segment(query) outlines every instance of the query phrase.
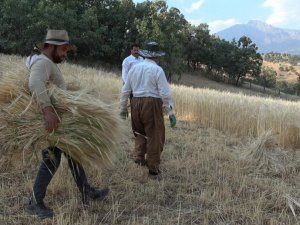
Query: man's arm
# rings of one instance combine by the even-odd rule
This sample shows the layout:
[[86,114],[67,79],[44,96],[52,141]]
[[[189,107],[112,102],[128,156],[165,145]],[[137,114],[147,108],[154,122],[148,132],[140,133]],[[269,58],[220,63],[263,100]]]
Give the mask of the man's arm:
[[125,83],[127,79],[129,69],[128,58],[125,58],[122,64],[122,77],[123,83]]
[[45,129],[50,133],[54,131],[54,130],[58,128],[59,124],[61,121],[56,112],[53,106],[48,106],[42,109],[42,111],[44,116],[45,124]]
[[131,76],[132,75],[128,74],[128,77],[125,83],[122,88],[121,99],[120,98],[120,103],[121,113],[120,111],[121,118],[126,119],[128,116],[128,108],[127,110],[128,99],[132,90],[131,85],[131,80],[130,82]]
[[131,91],[130,81],[129,83],[128,80],[127,80],[122,88],[122,90],[120,102],[121,111],[128,111],[127,109],[128,99],[130,95]]
[[159,71],[158,78],[158,90],[163,102],[163,106],[168,113],[170,122],[170,125],[172,128],[176,126],[176,119],[175,115],[173,111],[173,103],[171,93],[171,91],[165,75],[163,70],[161,68],[161,71]]
[[48,106],[52,106],[51,99],[50,101],[50,97],[48,94],[46,86],[48,81],[49,81],[51,68],[50,68],[45,60],[39,60],[31,67],[29,81],[29,88],[32,94],[35,96],[38,103],[41,108],[47,107]]
[[46,85],[49,79],[50,75],[51,68],[47,62],[43,60],[40,60],[34,64],[31,69],[29,80],[29,88],[33,95],[34,96],[35,96],[44,116],[45,123],[45,127],[48,132],[52,132],[53,130],[57,129],[60,122],[60,120],[53,106],[52,105],[50,97],[48,94],[47,90]]
[[157,82],[159,95],[161,96],[163,102],[163,106],[168,113],[169,115],[174,113],[173,112],[172,110],[173,108],[173,104],[171,92],[170,88],[165,75],[164,71],[160,68],[158,72],[158,77]]

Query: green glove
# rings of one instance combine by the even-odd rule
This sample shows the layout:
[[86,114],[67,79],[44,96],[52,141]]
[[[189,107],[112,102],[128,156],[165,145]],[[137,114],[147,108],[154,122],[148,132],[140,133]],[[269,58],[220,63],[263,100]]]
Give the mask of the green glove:
[[176,118],[174,114],[170,114],[172,115],[169,115],[170,125],[172,128],[175,127],[176,123]]
[[126,120],[126,119],[128,116],[128,111],[121,111],[120,115],[122,119]]

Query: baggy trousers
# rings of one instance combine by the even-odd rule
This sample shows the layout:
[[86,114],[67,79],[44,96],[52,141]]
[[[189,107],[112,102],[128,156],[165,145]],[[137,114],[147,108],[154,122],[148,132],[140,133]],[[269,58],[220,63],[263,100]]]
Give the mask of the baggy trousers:
[[[49,148],[42,151],[42,162],[39,169],[33,188],[33,197],[37,204],[38,203],[42,202],[46,194],[46,191],[48,186],[59,166],[60,165],[62,150],[56,147],[52,148]],[[90,189],[84,170],[80,164],[75,161],[69,156],[65,154],[67,158],[69,167],[76,184],[80,191],[84,201],[85,197],[85,193]]]
[[162,105],[162,100],[158,98],[148,97],[133,97],[131,100],[131,111],[132,127],[135,138],[135,147],[133,153],[134,157],[139,156],[144,156],[147,152],[146,163],[149,170],[156,171],[159,169],[160,159],[161,153],[162,153],[165,141],[165,130]]

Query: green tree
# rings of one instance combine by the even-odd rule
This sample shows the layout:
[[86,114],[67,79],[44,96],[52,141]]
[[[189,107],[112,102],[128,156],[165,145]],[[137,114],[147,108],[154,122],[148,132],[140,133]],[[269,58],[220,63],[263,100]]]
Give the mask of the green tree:
[[222,41],[220,38],[213,36],[211,40],[212,42],[212,46],[213,46],[211,50],[213,66],[218,72],[219,73],[223,75],[227,70],[228,72],[231,66],[231,62],[228,59],[232,57],[232,55],[236,48],[236,46],[229,42],[223,39]]
[[24,55],[28,53],[28,51],[32,49],[34,41],[38,36],[35,32],[34,28],[32,24],[36,23],[33,13],[35,7],[39,0],[3,0],[0,9],[0,48],[1,52],[5,53],[14,54],[19,54]]
[[300,93],[300,74],[296,74],[298,75],[297,80],[298,81],[294,84],[294,88],[296,95],[298,95],[299,97]]
[[276,82],[276,87],[279,91],[279,93],[282,92],[290,94],[294,94],[294,90],[293,85],[291,85],[286,81],[280,81]]
[[160,63],[165,70],[168,78],[170,78],[173,74],[181,74],[184,60],[183,56],[184,48],[184,43],[186,31],[187,24],[188,24],[184,17],[178,9],[174,8],[167,9],[168,7],[165,0],[155,1],[153,2],[147,1],[137,4],[136,9],[136,17],[135,22],[136,26],[139,36],[139,40],[144,43],[151,40],[159,43],[162,50],[166,52],[166,56],[162,57]]
[[212,67],[212,46],[211,37],[209,33],[208,25],[204,23],[197,26],[192,26],[189,28],[188,41],[185,46],[186,50],[185,54],[186,56],[188,66],[193,68],[195,70],[199,67],[197,66],[201,64],[203,65],[207,65],[208,70],[211,71]]
[[232,44],[236,46],[231,53],[229,57],[229,65],[226,69],[226,71],[229,75],[229,77],[235,80],[235,85],[237,86],[241,77],[245,77],[246,75],[254,77],[259,76],[260,73],[263,60],[261,56],[257,51],[257,47],[256,46],[249,37],[244,36],[240,38],[238,42],[234,41],[233,39]]
[[256,77],[254,81],[258,84],[263,86],[264,88],[264,92],[266,87],[269,88],[274,88],[276,85],[276,79],[277,75],[276,71],[275,71],[271,68],[267,67],[263,67],[262,70],[262,74],[261,72],[260,76]]
[[300,56],[294,55],[295,56],[290,56],[288,61],[289,61],[290,64],[294,66],[298,64],[296,63],[300,63]]

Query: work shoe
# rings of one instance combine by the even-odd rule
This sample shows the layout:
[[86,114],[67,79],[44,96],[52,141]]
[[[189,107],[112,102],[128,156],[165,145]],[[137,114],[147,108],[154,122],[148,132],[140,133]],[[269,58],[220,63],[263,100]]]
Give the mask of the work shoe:
[[88,192],[86,193],[88,197],[94,200],[98,200],[102,201],[108,194],[109,192],[109,188],[105,188],[101,190],[96,189],[94,188],[90,188]]
[[149,175],[148,175],[150,179],[157,180],[161,180],[162,179],[161,172],[160,170],[154,170],[156,171],[152,170],[149,170]]
[[30,200],[28,205],[26,207],[27,214],[28,213],[32,215],[35,215],[41,218],[42,219],[48,218],[52,218],[54,215],[54,214],[53,210],[49,208],[44,205],[44,202],[36,203],[32,200]]
[[86,204],[88,201],[88,199],[101,201],[105,199],[105,198],[108,194],[109,192],[109,188],[105,188],[101,190],[93,188],[93,187],[89,188],[85,193],[86,194],[82,196],[83,203]]
[[146,161],[144,156],[139,156],[135,158],[134,161],[134,162],[140,166],[145,166],[146,165]]
[[151,175],[156,176],[161,174],[160,170],[149,170],[149,175]]

